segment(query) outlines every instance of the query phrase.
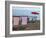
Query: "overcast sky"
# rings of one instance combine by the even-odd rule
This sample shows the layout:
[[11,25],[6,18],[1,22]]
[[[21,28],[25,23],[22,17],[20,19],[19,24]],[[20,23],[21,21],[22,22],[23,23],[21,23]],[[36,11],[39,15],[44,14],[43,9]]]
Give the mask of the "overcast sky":
[[[17,8],[12,8],[12,15],[15,16],[23,16],[21,15],[26,16],[37,16],[39,20],[40,17],[40,8],[36,8],[26,7],[15,7]],[[35,15],[31,13],[33,12],[38,12],[39,14],[39,15]]]

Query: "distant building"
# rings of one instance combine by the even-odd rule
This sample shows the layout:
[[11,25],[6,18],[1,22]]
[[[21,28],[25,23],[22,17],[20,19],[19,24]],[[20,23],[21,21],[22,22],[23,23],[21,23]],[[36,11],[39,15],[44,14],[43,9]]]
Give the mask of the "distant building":
[[[14,25],[20,25],[18,24],[27,25],[28,22],[35,21],[37,20],[37,16],[36,15],[40,14],[36,12],[32,12],[32,16],[30,15],[29,17],[27,13],[27,15],[14,15],[13,17]],[[33,15],[34,15],[34,16],[33,17]],[[20,22],[21,22],[21,23],[20,24]]]

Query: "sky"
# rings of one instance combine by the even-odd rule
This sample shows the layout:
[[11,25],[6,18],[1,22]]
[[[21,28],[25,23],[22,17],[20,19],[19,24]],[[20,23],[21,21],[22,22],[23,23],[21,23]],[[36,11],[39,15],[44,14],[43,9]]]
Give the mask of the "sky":
[[[38,18],[36,19],[40,19],[40,12],[40,8],[36,8],[26,7],[14,7],[16,8],[12,8],[12,16],[37,16]],[[31,13],[33,12],[38,12],[39,14],[39,15],[35,15]]]

